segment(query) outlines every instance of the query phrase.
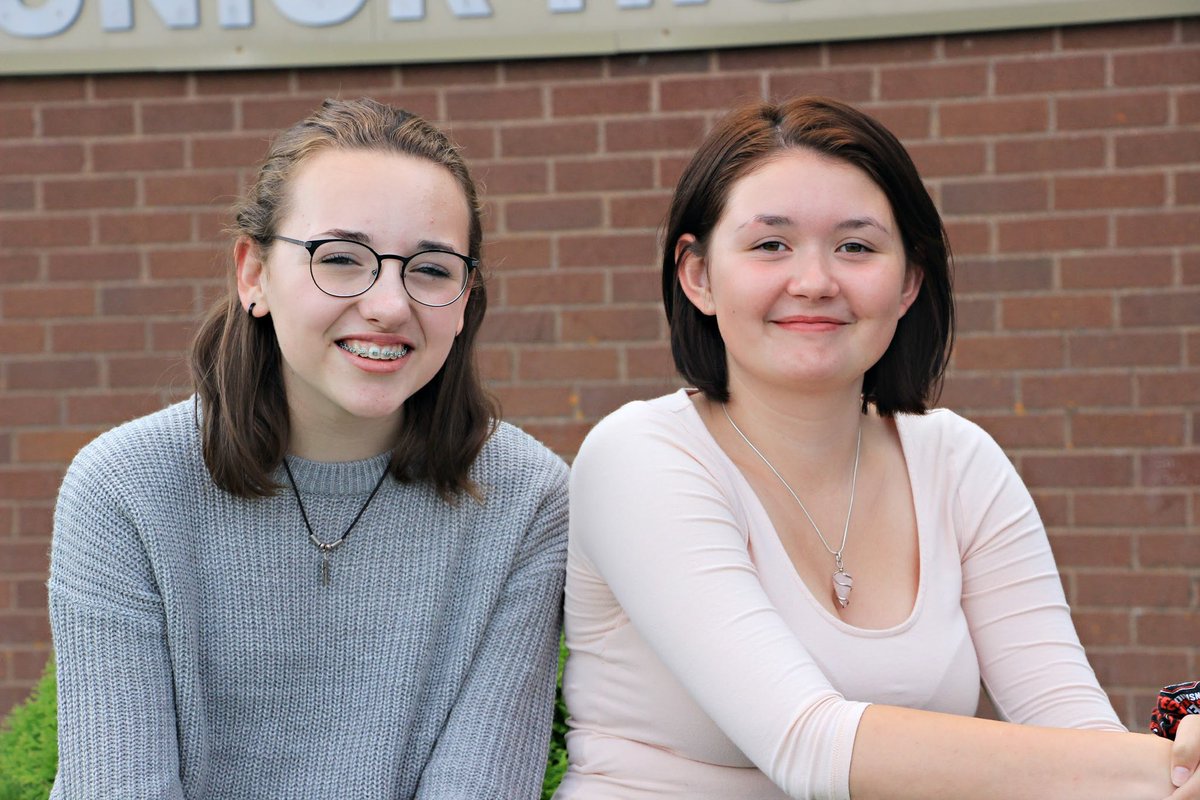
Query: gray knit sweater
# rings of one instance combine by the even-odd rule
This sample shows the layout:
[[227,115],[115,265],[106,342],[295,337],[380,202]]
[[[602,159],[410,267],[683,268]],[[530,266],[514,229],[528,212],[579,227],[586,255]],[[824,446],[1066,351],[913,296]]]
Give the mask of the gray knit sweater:
[[[111,430],[81,451],[65,476],[56,511],[49,586],[51,619],[59,671],[59,773],[51,798],[173,798],[235,800],[242,798],[536,798],[543,773],[552,710],[566,536],[566,465],[512,425],[500,425],[471,470],[487,499],[446,504],[429,485],[386,481],[343,546],[332,554],[331,585],[319,582],[319,553],[311,543],[290,489],[265,499],[238,499],[214,486],[203,462],[192,400]],[[359,509],[387,463],[383,456],[359,462],[325,463],[288,459],[314,529],[323,541],[336,540]]]

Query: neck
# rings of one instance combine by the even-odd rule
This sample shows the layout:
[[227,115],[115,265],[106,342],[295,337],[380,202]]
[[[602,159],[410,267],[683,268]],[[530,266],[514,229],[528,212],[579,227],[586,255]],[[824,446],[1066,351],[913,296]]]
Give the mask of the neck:
[[369,459],[393,448],[400,421],[400,416],[381,419],[365,419],[350,417],[325,418],[289,403],[290,425],[288,453],[311,461],[326,462],[342,462]]

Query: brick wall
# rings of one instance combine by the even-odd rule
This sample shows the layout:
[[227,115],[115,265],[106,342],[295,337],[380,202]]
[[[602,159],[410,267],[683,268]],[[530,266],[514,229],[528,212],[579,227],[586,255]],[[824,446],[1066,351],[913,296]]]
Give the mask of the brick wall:
[[508,415],[569,457],[592,422],[624,401],[674,388],[654,270],[656,230],[674,181],[690,151],[718,114],[739,98],[820,91],[863,105],[905,139],[946,216],[957,257],[961,334],[944,400],[991,431],[1011,455],[1040,503],[1084,641],[1103,684],[1127,721],[1141,728],[1154,689],[1200,674],[1200,19],[1003,33],[604,58],[403,67],[0,79],[0,713],[24,695],[50,652],[44,583],[54,496],[65,465],[82,444],[115,423],[152,410],[188,392],[181,360],[196,318],[220,285],[229,261],[220,232],[228,203],[248,179],[272,132],[297,120],[327,95],[374,95],[439,120],[461,141],[485,186],[493,307],[485,328],[484,368]]

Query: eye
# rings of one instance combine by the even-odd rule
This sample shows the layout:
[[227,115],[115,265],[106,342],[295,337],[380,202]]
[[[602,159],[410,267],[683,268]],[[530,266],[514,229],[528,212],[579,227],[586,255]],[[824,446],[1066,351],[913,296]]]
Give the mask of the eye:
[[778,253],[782,252],[786,249],[786,245],[782,242],[777,240],[770,240],[759,243],[755,248],[755,249],[770,253]]
[[867,254],[875,251],[865,243],[854,241],[844,243],[837,248],[837,252],[844,252],[850,254]]

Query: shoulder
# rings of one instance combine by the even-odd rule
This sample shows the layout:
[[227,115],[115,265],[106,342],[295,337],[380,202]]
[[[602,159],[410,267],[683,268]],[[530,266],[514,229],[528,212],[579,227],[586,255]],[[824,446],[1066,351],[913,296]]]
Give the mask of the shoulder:
[[148,415],[119,425],[102,434],[79,451],[68,470],[67,479],[98,478],[109,484],[142,480],[153,480],[155,476],[173,476],[176,480],[183,473],[203,464],[194,397]]
[[694,438],[698,432],[695,427],[699,422],[690,398],[684,390],[650,400],[633,401],[624,405],[601,420],[586,436],[577,459],[588,457],[592,452],[614,448],[622,450],[643,445],[649,442],[667,440],[681,442]]
[[1016,472],[1010,459],[993,437],[977,424],[947,409],[938,408],[921,415],[897,415],[896,420],[906,459],[910,464],[910,469],[918,473],[952,476],[952,482],[962,487],[977,485],[996,485]]
[[495,430],[486,443],[472,468],[473,478],[484,484],[494,486],[528,487],[532,485],[552,486],[565,483],[568,468],[562,458],[532,436],[516,426],[506,422],[499,422]]

